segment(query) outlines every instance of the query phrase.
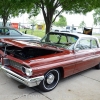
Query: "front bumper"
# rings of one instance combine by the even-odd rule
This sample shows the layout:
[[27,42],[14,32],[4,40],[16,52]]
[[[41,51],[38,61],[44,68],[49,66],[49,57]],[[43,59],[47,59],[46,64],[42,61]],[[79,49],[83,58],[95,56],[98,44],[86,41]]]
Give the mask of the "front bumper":
[[33,87],[39,85],[40,83],[44,78],[44,76],[40,76],[32,78],[25,77],[21,76],[18,74],[12,71],[5,66],[1,66],[1,69],[5,72],[7,76],[12,78],[24,84],[29,87]]

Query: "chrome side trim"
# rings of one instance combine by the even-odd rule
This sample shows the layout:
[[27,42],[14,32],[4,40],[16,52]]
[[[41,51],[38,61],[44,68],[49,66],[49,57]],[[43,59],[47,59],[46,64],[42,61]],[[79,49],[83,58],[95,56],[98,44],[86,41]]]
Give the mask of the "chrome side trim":
[[33,87],[39,85],[40,83],[44,78],[44,76],[40,76],[32,78],[24,77],[12,71],[5,66],[1,66],[1,69],[5,72],[7,76],[12,78],[24,84],[29,87]]

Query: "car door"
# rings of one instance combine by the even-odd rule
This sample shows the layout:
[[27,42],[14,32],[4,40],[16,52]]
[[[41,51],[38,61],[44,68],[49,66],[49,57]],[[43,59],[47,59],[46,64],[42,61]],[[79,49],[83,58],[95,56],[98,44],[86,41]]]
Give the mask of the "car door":
[[95,61],[94,66],[100,63],[100,49],[96,39],[92,39],[91,42],[91,49],[94,50],[95,56]]
[[76,55],[76,64],[74,72],[75,73],[85,70],[94,66],[94,61],[95,63],[94,58],[95,60],[95,54],[93,49],[91,49],[91,39],[87,38],[84,38],[80,40],[76,46],[75,57]]

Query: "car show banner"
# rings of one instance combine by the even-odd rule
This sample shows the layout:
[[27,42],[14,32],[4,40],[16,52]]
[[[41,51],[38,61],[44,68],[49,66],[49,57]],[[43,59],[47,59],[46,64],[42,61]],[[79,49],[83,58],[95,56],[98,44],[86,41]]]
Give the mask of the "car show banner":
[[92,27],[91,29],[84,28],[83,33],[83,34],[92,35],[92,29],[93,31]]

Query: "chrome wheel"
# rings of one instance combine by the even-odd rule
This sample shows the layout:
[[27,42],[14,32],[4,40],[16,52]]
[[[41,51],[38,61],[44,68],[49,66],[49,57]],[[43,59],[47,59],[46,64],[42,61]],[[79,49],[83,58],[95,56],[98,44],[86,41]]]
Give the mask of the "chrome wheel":
[[55,88],[57,85],[60,79],[60,74],[58,70],[56,69],[55,69],[48,71],[45,75],[45,76],[44,80],[40,83],[39,88],[43,91],[49,91]]
[[47,79],[47,84],[52,84],[55,78],[56,77],[52,74],[48,76]]

